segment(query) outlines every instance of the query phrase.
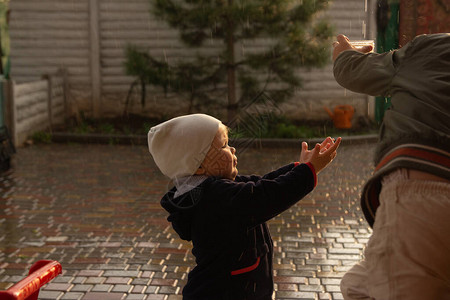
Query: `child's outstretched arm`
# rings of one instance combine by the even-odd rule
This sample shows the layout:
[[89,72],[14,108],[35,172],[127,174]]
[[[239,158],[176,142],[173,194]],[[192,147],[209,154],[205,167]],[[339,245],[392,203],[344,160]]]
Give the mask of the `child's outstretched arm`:
[[337,149],[340,144],[341,140],[340,136],[335,142],[332,138],[328,137],[320,144],[316,144],[312,150],[308,150],[308,144],[305,142],[302,143],[302,150],[299,162],[302,163],[308,163],[308,162],[312,164],[317,174],[323,169],[336,157],[337,153]]

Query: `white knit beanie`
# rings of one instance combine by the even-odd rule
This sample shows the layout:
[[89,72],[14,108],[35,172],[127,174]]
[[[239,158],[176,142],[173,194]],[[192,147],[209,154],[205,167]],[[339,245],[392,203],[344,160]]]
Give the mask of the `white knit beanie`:
[[208,115],[202,114],[192,114],[174,118],[151,128],[148,133],[148,144],[149,150],[156,164],[162,173],[172,179],[192,175],[196,172],[206,155],[219,128],[221,121]]

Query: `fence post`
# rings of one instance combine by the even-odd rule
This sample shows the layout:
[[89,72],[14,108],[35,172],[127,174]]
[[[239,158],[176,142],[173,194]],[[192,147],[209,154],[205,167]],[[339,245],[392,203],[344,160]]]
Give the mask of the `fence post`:
[[93,114],[94,118],[98,118],[101,114],[101,76],[100,67],[101,69],[100,60],[100,40],[99,17],[99,0],[89,0],[90,27],[90,51],[92,83],[92,106]]
[[47,109],[49,128],[51,134],[52,132],[53,124],[52,101],[53,94],[52,87],[52,80],[50,75],[46,74],[44,74],[41,78],[47,81]]
[[17,146],[18,137],[16,129],[17,118],[15,101],[14,94],[14,88],[15,82],[10,79],[3,81],[4,96],[5,118],[5,124],[9,129],[11,138],[14,146],[18,147]]
[[67,69],[63,68],[62,68],[57,72],[62,76],[63,82],[63,95],[64,115],[64,121],[67,125],[68,118],[69,120],[70,113],[69,109],[70,109],[68,101],[68,93],[69,89],[68,82]]
[[4,82],[6,79],[2,76],[0,75],[0,115],[0,127],[6,125],[4,119],[5,119],[4,115],[6,114],[5,109],[5,103]]

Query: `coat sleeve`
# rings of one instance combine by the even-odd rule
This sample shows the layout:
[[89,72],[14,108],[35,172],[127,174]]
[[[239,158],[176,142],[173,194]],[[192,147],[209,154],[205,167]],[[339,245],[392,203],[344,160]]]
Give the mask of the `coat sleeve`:
[[239,219],[247,224],[247,226],[253,226],[267,221],[286,210],[305,196],[314,189],[315,183],[315,175],[313,170],[306,164],[299,164],[287,172],[271,179],[263,178],[255,182],[247,182],[217,181],[213,188],[216,192],[216,201],[220,201],[221,213],[230,215],[230,217]]
[[270,172],[261,177],[262,176],[254,175],[250,175],[248,176],[244,175],[240,175],[236,177],[236,181],[239,182],[256,182],[262,179],[262,178],[267,179],[273,179],[292,170],[292,168],[296,166],[299,163],[292,163],[287,165],[283,166],[276,170]]
[[372,53],[364,54],[354,50],[347,50],[340,54],[335,61],[333,71],[336,81],[343,87],[354,92],[368,94],[374,96],[388,96],[392,80],[395,75],[395,67],[396,51],[387,52],[382,54]]

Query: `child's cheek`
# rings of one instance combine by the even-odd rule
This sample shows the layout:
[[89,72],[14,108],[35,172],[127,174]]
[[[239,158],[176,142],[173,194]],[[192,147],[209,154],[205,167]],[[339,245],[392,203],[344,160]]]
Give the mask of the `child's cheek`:
[[215,171],[220,172],[220,174],[226,174],[229,170],[231,167],[232,161],[227,155],[222,153],[223,154],[218,155],[215,160],[213,164]]

